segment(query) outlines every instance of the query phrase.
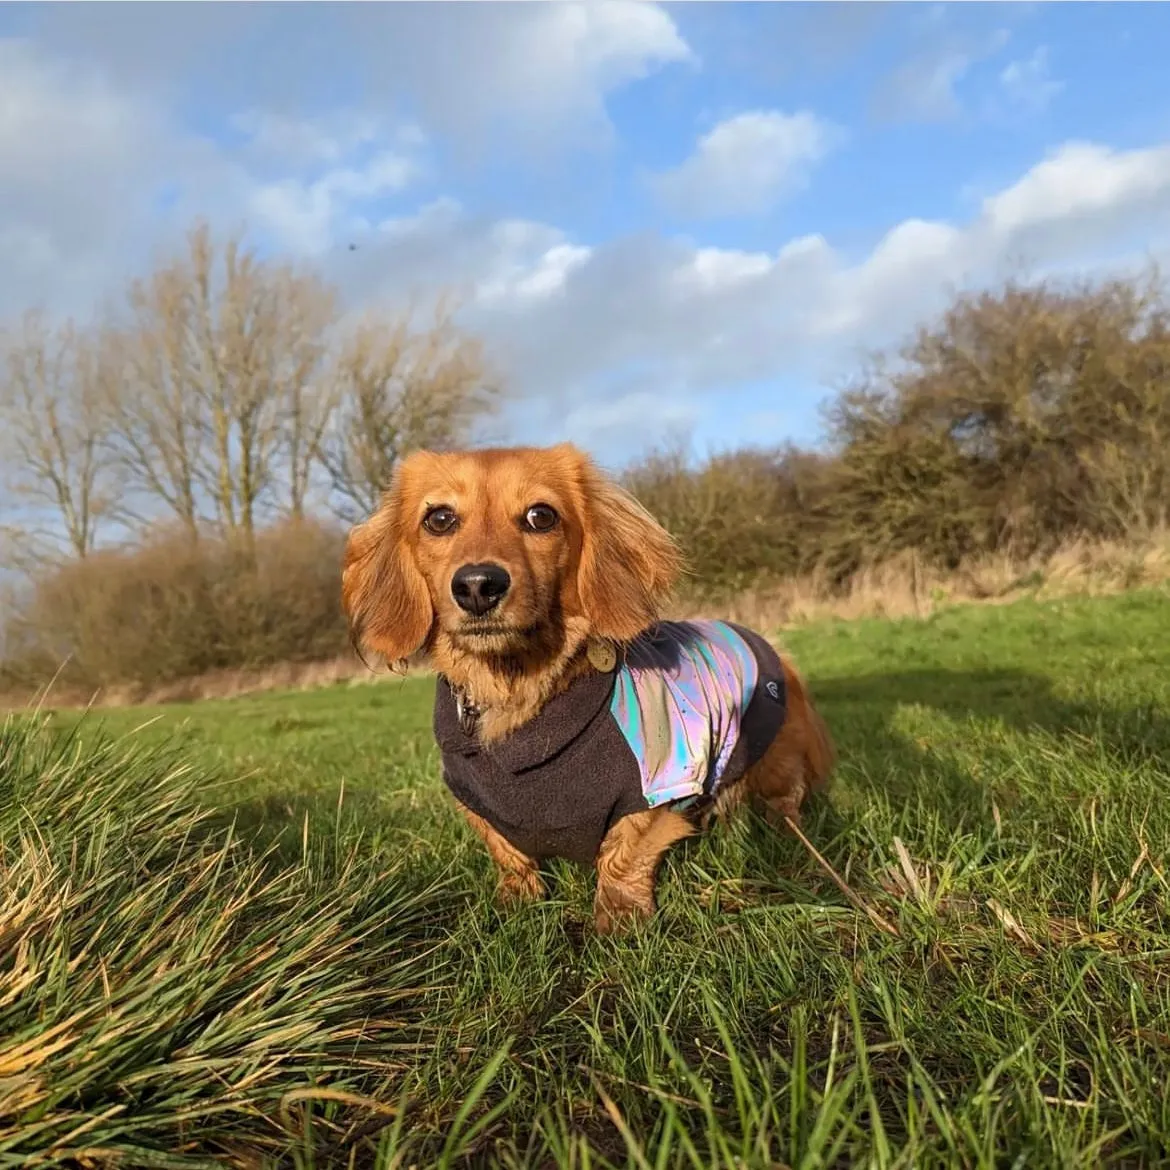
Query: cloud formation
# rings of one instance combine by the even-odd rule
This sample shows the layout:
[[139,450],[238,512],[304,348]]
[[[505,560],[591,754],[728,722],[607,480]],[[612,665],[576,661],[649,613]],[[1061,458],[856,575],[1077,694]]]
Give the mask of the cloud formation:
[[[892,341],[940,306],[950,291],[1017,275],[1021,264],[1034,273],[1099,261],[1129,243],[1135,221],[1165,248],[1170,230],[1170,145],[1130,151],[1073,142],[1053,152],[1005,188],[988,195],[966,223],[909,218],[891,227],[863,257],[853,262],[821,235],[798,236],[771,253],[698,246],[659,234],[614,240],[594,249],[574,251],[574,264],[559,266],[537,297],[479,300],[471,314],[510,351],[520,384],[529,395],[551,396],[567,403],[606,401],[608,418],[622,417],[621,398],[628,398],[635,418],[647,386],[655,386],[677,416],[686,400],[728,385],[784,377],[804,377],[817,392],[825,377],[847,373],[860,349]],[[571,242],[548,226],[532,225],[503,241],[518,287],[523,273],[543,271]],[[639,371],[633,389],[609,378],[611,371]],[[501,264],[497,248],[479,252],[494,265]],[[451,229],[468,231],[469,221],[457,216]]]
[[820,161],[840,137],[840,130],[806,110],[790,114],[775,110],[752,110],[727,118],[699,139],[692,155],[676,168],[655,176],[651,183],[662,202],[677,215],[695,219],[758,214],[768,211],[782,195],[807,184],[811,167]]
[[963,112],[964,104],[959,92],[960,85],[981,62],[999,53],[1010,41],[1008,29],[999,28],[985,35],[960,37],[946,36],[914,55],[889,74],[875,94],[874,108],[879,117],[887,120],[930,123],[953,120]]
[[[48,5],[37,11],[39,42],[69,58],[93,61],[130,85],[174,101],[199,99],[229,114],[256,104],[281,115],[303,117],[336,99],[335,66],[341,69],[348,91],[360,91],[371,108],[411,110],[432,133],[456,135],[466,147],[504,126],[510,139],[547,144],[609,129],[605,100],[609,94],[668,65],[694,65],[698,59],[665,8],[642,0],[568,0],[551,4],[467,4],[457,5],[355,4],[303,10],[294,17],[285,5],[78,6],[71,12]],[[490,138],[494,149],[502,145],[499,135]]]

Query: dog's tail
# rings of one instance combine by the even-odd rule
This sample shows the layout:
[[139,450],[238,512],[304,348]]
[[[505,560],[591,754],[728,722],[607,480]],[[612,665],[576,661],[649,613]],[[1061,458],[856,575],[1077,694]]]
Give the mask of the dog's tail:
[[804,729],[805,782],[808,792],[817,791],[825,787],[836,763],[836,752],[826,724],[810,700],[807,689],[800,674],[784,657],[781,662],[785,680],[789,720]]

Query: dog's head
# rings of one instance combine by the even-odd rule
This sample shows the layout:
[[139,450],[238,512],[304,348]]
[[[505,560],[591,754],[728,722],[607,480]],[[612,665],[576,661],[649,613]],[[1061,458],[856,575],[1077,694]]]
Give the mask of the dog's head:
[[342,595],[355,644],[396,662],[439,646],[466,656],[500,658],[560,650],[568,637],[627,643],[653,623],[681,568],[675,542],[641,505],[603,474],[575,447],[565,444],[550,448],[522,448],[443,453],[419,452],[403,460],[376,514],[352,530],[345,550]]

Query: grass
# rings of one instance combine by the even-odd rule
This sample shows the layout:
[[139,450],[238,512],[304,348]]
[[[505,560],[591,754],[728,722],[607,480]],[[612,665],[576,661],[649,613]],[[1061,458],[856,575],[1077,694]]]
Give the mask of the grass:
[[490,863],[451,810],[437,773],[427,679],[105,713],[9,723],[0,752],[0,1166],[90,1164],[429,1167],[1078,1167],[1170,1165],[1170,900],[1164,858],[1170,837],[1170,593],[946,609],[922,621],[825,622],[785,636],[834,732],[842,758],[831,795],[809,808],[807,835],[886,929],[850,904],[801,844],[746,818],[674,850],[664,869],[659,918],[631,940],[598,939],[591,932],[589,875],[559,865],[551,901],[503,916],[492,907]]

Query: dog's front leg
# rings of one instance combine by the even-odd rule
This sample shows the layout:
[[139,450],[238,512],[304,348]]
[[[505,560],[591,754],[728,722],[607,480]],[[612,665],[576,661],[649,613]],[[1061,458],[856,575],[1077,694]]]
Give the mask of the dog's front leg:
[[655,912],[655,890],[657,871],[663,855],[670,846],[694,832],[694,826],[682,815],[667,809],[650,809],[622,817],[608,832],[602,842],[597,859],[597,888],[594,912],[595,929],[602,934],[620,932],[637,922],[649,918]]
[[463,805],[456,802],[472,828],[484,842],[498,870],[497,899],[505,906],[539,899],[547,893],[536,862],[521,852],[483,818]]

